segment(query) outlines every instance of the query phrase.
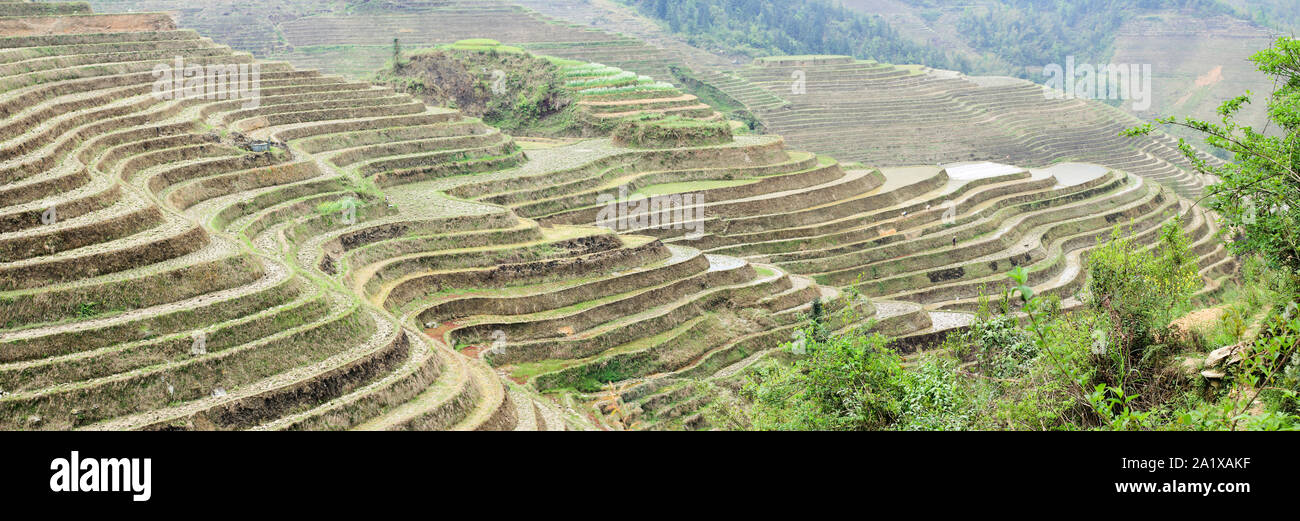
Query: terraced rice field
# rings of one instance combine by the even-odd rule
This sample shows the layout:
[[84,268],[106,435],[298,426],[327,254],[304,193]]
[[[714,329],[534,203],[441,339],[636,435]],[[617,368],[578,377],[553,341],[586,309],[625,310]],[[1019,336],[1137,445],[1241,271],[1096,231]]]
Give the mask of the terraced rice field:
[[[783,272],[638,235],[617,236],[594,226],[544,226],[493,200],[560,181],[563,187],[609,162],[637,155],[605,145],[528,158],[508,137],[452,110],[434,109],[385,89],[272,62],[260,63],[260,103],[158,95],[151,70],[180,56],[189,64],[248,64],[254,60],[186,30],[161,30],[2,37],[4,137],[0,286],[3,312],[0,425],[12,429],[394,429],[566,428],[554,406],[517,386],[512,393],[495,370],[557,360],[564,368],[538,374],[536,381],[589,380],[616,356],[637,358],[624,377],[680,368],[698,353],[730,346],[736,331],[763,328],[734,317],[733,309],[760,308],[780,313],[764,320],[794,325],[813,297],[835,294]],[[739,329],[720,329],[688,351],[671,342],[686,324],[713,324],[724,316]],[[683,167],[719,167],[712,151],[673,151]],[[254,154],[232,138],[236,133],[285,145]],[[772,143],[741,143],[723,157],[772,148]],[[26,16],[23,23],[52,27],[43,16]]]
[[[178,10],[180,26],[195,29],[219,42],[262,59],[286,60],[297,66],[361,78],[381,68],[392,55],[392,42],[397,37],[405,48],[411,49],[475,38],[490,38],[514,45],[521,45],[537,53],[611,65],[657,78],[673,78],[668,66],[682,63],[678,56],[630,37],[556,20],[503,0],[449,0],[409,1],[386,5],[382,12],[338,10],[333,3],[298,0],[227,0],[216,5],[187,7]],[[94,0],[89,3],[102,12],[138,12],[175,9],[174,3],[157,0]]]
[[1035,168],[1063,161],[1095,162],[1164,183],[1185,197],[1198,197],[1205,183],[1177,149],[1177,140],[1165,135],[1148,138],[1119,137],[1119,132],[1142,122],[1121,110],[1093,101],[1048,99],[1039,85],[1011,78],[969,77],[955,72],[892,65],[841,57],[757,59],[751,66],[736,71],[712,73],[704,79],[747,105],[765,124],[769,132],[784,136],[794,146],[846,160],[882,166],[932,164],[955,160],[1003,162]]
[[672,84],[610,66],[560,58],[551,58],[560,68],[566,87],[576,96],[578,104],[587,116],[598,121],[615,121],[622,118],[647,114],[657,114],[715,121],[724,118],[708,105],[703,103],[694,95],[683,93]]
[[283,0],[272,3],[241,0],[224,0],[190,3],[179,3],[168,0],[89,0],[88,4],[98,13],[125,13],[166,12],[172,14],[181,27],[194,30],[223,44],[263,59],[293,52],[294,48],[278,28],[278,23],[329,11],[332,3],[313,0]]
[[[777,356],[816,307],[835,329],[868,326],[893,337],[904,352],[923,348],[945,330],[964,325],[981,289],[997,295],[1011,266],[1025,266],[1038,292],[1060,295],[1068,307],[1082,282],[1081,257],[1118,223],[1150,242],[1161,224],[1178,216],[1192,237],[1209,293],[1235,266],[1214,238],[1214,220],[1150,178],[1113,165],[1062,164],[1037,170],[984,162],[887,168],[846,167],[831,157],[789,150],[778,136],[739,136],[725,144],[652,149],[619,148],[610,138],[550,143],[524,151],[508,136],[452,109],[434,108],[385,88],[254,58],[145,14],[118,31],[123,15],[29,11],[31,5],[0,1],[0,26],[30,28],[0,40],[0,317],[0,428],[117,430],[676,429],[727,428],[711,411],[734,410],[734,390],[755,360]],[[192,64],[259,64],[258,104],[160,90],[151,71],[178,58]],[[599,228],[611,194],[634,193],[619,210],[624,225]],[[674,208],[651,203],[678,194],[693,196]],[[245,140],[267,140],[272,149],[253,153]],[[896,73],[871,64],[872,73],[901,78],[924,75]],[[590,66],[596,77],[619,76]]]
[[[644,55],[665,64],[683,64],[697,71],[731,67],[734,60],[687,44],[682,37],[671,33],[657,23],[639,14],[635,9],[611,0],[512,0],[516,4],[534,10],[546,17],[636,39],[646,43],[648,53]],[[637,71],[643,74],[652,74],[638,67]],[[657,77],[670,77],[653,74]]]
[[[1218,243],[1214,220],[1163,186],[1132,174],[1095,165],[1069,163],[1033,170],[985,162],[933,166],[846,170],[832,159],[784,150],[778,138],[744,137],[714,152],[746,146],[729,168],[672,172],[672,177],[606,162],[612,170],[569,185],[554,184],[484,200],[510,206],[517,214],[555,225],[590,222],[600,210],[598,195],[621,187],[661,194],[674,185],[704,198],[697,212],[704,219],[669,229],[633,228],[626,233],[654,235],[669,245],[687,245],[709,254],[737,257],[770,270],[801,274],[816,284],[867,297],[861,301],[881,331],[896,337],[895,346],[905,353],[928,347],[947,330],[968,323],[981,295],[1005,294],[1007,270],[1025,266],[1037,293],[1059,295],[1067,309],[1080,305],[1074,296],[1083,283],[1081,259],[1118,224],[1153,243],[1160,225],[1178,217],[1194,242],[1207,292],[1214,292],[1235,269],[1235,262]],[[712,352],[689,367],[650,379],[633,379],[617,390],[636,421],[652,427],[701,428],[709,426],[698,411],[720,397],[735,393],[743,381],[743,369],[764,356],[787,356],[783,350],[746,349]],[[666,211],[657,215],[659,223],[675,222]],[[703,237],[688,238],[687,230],[704,230]],[[692,179],[692,184],[662,184],[669,180]],[[548,149],[548,153],[571,154],[577,150]]]

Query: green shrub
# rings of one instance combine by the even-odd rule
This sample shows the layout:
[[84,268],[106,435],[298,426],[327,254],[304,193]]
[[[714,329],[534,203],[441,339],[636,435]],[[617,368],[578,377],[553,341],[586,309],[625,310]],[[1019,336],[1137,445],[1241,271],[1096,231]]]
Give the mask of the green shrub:
[[900,417],[894,428],[907,431],[964,430],[970,428],[977,412],[973,395],[957,371],[958,362],[952,358],[926,357],[915,370],[903,372],[903,380]]
[[962,345],[970,348],[982,374],[997,378],[1008,378],[1022,376],[1027,370],[1027,363],[1038,355],[1039,351],[1030,334],[1020,327],[1019,322],[1013,317],[1008,315],[983,316],[972,323],[968,329],[958,335]]
[[887,340],[883,336],[857,333],[834,336],[821,343],[815,339],[813,329],[804,330],[803,345],[789,346],[806,348],[807,356],[798,358],[790,365],[772,365],[759,368],[749,377],[741,394],[753,401],[752,427],[759,430],[878,430],[890,428],[904,410],[906,380],[899,356],[885,346]]
[[1162,227],[1159,246],[1152,250],[1137,242],[1136,237],[1123,235],[1118,227],[1114,229],[1110,240],[1094,249],[1088,257],[1087,303],[1090,309],[1109,317],[1112,330],[1111,339],[1121,347],[1125,355],[1140,354],[1141,349],[1155,342],[1168,323],[1175,308],[1188,300],[1199,284],[1195,257],[1189,250],[1189,243],[1177,218]]

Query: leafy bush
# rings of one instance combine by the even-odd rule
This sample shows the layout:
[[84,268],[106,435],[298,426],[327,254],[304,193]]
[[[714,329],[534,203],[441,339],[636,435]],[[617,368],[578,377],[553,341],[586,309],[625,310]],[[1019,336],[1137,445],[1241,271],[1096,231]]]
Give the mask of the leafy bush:
[[885,347],[886,339],[882,336],[857,333],[834,336],[821,342],[814,338],[815,332],[810,328],[805,331],[806,357],[796,359],[793,364],[765,366],[756,370],[745,384],[741,394],[753,401],[752,426],[759,430],[877,430],[889,428],[903,413],[907,378],[904,374],[899,356]]
[[[1300,209],[1294,203],[1300,199],[1300,38],[1279,38],[1272,48],[1261,51],[1251,58],[1262,73],[1271,77],[1279,87],[1268,100],[1269,125],[1277,125],[1278,135],[1266,134],[1237,122],[1236,117],[1241,108],[1253,101],[1250,93],[1224,102],[1218,110],[1222,122],[1216,123],[1189,118],[1181,120],[1173,117],[1158,118],[1155,123],[1178,126],[1204,134],[1208,145],[1232,152],[1235,160],[1222,165],[1209,164],[1188,143],[1180,143],[1181,152],[1203,174],[1217,178],[1218,182],[1207,187],[1206,205],[1218,215],[1231,240],[1227,244],[1239,256],[1258,255],[1293,280],[1300,276]],[[1145,135],[1155,131],[1154,125],[1146,124],[1125,131],[1125,135]]]
[[910,431],[923,430],[964,430],[970,428],[976,412],[973,397],[957,372],[957,361],[949,358],[927,357],[917,368],[903,373],[903,379],[900,416],[894,429]]
[[534,56],[519,49],[501,45],[491,40],[478,39],[463,41],[443,47],[413,51],[400,69],[386,69],[378,73],[376,80],[389,85],[399,91],[417,95],[429,103],[456,108],[469,116],[482,117],[484,122],[510,133],[529,133],[544,128],[552,130],[544,133],[566,134],[573,124],[573,100],[560,74],[560,67],[548,59]]
[[1131,355],[1154,342],[1168,323],[1176,306],[1188,300],[1198,286],[1197,266],[1179,219],[1172,219],[1162,228],[1159,247],[1153,250],[1142,245],[1133,236],[1124,236],[1118,227],[1114,229],[1110,240],[1094,249],[1088,257],[1087,303],[1092,310],[1110,318],[1112,336],[1126,355]]
[[983,315],[973,322],[967,330],[957,334],[961,344],[972,350],[982,374],[997,378],[1008,378],[1022,376],[1027,370],[1026,363],[1038,356],[1038,349],[1029,333],[1020,327],[1019,321],[1009,315],[999,315],[993,316]]

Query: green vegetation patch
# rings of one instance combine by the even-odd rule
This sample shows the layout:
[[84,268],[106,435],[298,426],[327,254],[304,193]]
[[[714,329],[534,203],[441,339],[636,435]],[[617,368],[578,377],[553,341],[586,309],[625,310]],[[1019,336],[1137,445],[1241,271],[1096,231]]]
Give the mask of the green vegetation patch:
[[573,116],[573,99],[559,74],[560,68],[549,60],[534,56],[518,48],[501,45],[492,40],[476,39],[434,48],[418,50],[407,55],[402,54],[399,47],[394,48],[395,59],[383,70],[376,74],[376,81],[387,84],[399,91],[413,94],[432,104],[454,108],[509,133],[523,135],[572,135],[578,124]]
[[494,52],[518,54],[526,53],[525,50],[519,47],[504,45],[495,40],[480,38],[456,41],[444,48],[455,50],[485,52]]
[[724,121],[710,121],[674,116],[665,116],[654,114],[648,114],[641,116],[624,119],[615,129],[613,135],[614,142],[619,145],[640,148],[666,148],[719,145],[732,142],[733,138],[730,125]]

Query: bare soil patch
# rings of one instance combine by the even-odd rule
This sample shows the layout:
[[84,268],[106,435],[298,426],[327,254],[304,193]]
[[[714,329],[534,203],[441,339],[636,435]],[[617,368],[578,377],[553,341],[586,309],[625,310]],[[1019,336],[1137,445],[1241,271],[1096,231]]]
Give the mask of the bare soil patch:
[[175,20],[169,15],[162,13],[132,14],[77,16],[60,16],[20,18],[0,20],[0,33],[9,36],[34,36],[38,35],[157,31],[177,30]]

